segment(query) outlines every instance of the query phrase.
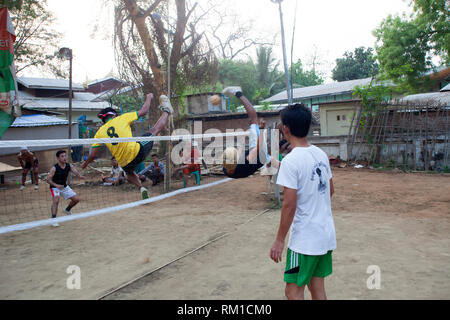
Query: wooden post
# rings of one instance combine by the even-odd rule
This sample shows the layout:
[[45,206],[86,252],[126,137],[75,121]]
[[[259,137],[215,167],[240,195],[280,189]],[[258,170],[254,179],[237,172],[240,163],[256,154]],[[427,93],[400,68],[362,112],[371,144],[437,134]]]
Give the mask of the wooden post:
[[407,124],[405,143],[405,148],[406,158],[405,162],[407,167],[408,166],[409,154],[408,150],[409,145],[409,141],[411,141],[413,144],[413,140],[411,136],[411,132],[410,131],[413,119],[413,112],[410,106],[408,104],[405,109],[409,110],[408,111],[408,117],[406,118]]
[[351,122],[350,126],[346,143],[347,143],[348,153],[351,156],[347,158],[351,158],[352,146],[351,142],[351,138],[353,137],[352,133],[354,120],[357,112],[356,107],[355,110],[353,113]]
[[435,109],[435,115],[434,120],[432,124],[432,140],[429,157],[428,160],[428,164],[431,161],[435,146],[436,142],[436,139],[439,133],[438,129],[439,129],[440,116],[440,112],[441,108],[438,106],[436,106]]
[[414,111],[410,112],[412,113],[412,131],[413,129],[411,140],[412,138],[413,154],[413,166],[415,172],[417,169],[417,158],[416,145],[416,141],[415,141],[417,129],[416,126],[416,122],[415,109],[417,109],[413,106]]
[[[398,121],[399,121],[397,128],[397,137],[396,141],[397,141],[396,145],[397,151],[395,154],[395,167],[397,167],[397,162],[400,152],[400,146],[403,139],[404,141],[404,132],[403,125],[406,113],[406,105],[401,104],[403,105],[400,105],[400,112]],[[403,165],[405,161],[406,153],[402,158]]]
[[[171,141],[167,139],[166,144],[166,158],[165,165],[164,190],[165,192],[169,192],[171,188],[171,183],[172,171],[170,157],[172,149]],[[172,119],[173,115],[169,115],[168,123],[167,125],[168,131],[168,135],[170,138],[172,131]]]
[[352,141],[350,146],[349,157],[349,161],[350,159],[354,159],[357,157],[353,158],[353,147],[356,141],[356,138],[358,134],[360,122],[364,106],[361,104],[360,106],[358,118],[357,122],[355,124]]
[[444,148],[445,152],[444,159],[444,163],[447,167],[449,165],[448,163],[449,147],[450,149],[449,142],[449,133],[450,129],[449,124],[448,118],[449,120],[448,113],[448,109],[450,108],[444,107],[444,109],[446,113],[446,118],[445,133],[446,131],[445,146]]
[[[379,130],[381,119],[381,114],[380,110],[382,110],[382,106],[381,105],[379,109],[377,104],[376,110],[374,116],[374,122],[372,126],[374,127],[373,140],[372,146],[370,150],[369,159],[369,165],[371,162],[375,162],[375,159],[371,160],[376,157],[378,149],[378,138]],[[374,151],[375,149],[375,153],[372,157]]]
[[[373,132],[373,128],[375,123],[377,119],[378,109],[378,105],[376,105],[375,110],[372,115],[372,111],[370,112],[371,124],[368,133],[370,136],[374,137]],[[371,143],[370,144],[370,148],[369,145],[369,143],[367,143],[368,147],[369,147],[368,161],[368,164],[370,164],[375,141],[373,138]]]
[[423,151],[424,157],[425,167],[425,171],[427,171],[429,170],[429,166],[428,147],[428,105],[425,105],[425,135]]

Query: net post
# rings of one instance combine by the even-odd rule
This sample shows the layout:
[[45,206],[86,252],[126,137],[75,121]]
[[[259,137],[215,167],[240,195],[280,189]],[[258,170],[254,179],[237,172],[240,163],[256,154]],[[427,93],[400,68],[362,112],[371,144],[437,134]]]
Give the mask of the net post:
[[[171,168],[170,164],[171,164],[170,158],[172,147],[170,138],[166,143],[167,143],[166,148],[166,158],[165,171],[165,175],[164,186],[165,192],[169,192],[171,187],[171,176],[172,176],[171,172]],[[172,119],[173,115],[171,114],[169,115],[168,124],[168,135],[171,136],[172,132]]]

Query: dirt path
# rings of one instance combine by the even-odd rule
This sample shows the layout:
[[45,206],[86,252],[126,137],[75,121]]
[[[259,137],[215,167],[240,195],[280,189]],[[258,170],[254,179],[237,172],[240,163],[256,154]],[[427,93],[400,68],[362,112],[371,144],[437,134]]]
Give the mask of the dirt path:
[[[279,220],[279,210],[271,210],[260,216],[253,218],[271,204],[261,192],[265,191],[265,179],[258,177],[229,182],[213,188],[182,195],[126,212],[120,212],[69,222],[55,229],[44,227],[0,236],[0,299],[95,299],[109,290],[139,275],[154,269],[225,233],[229,235],[127,287],[107,299],[283,299],[284,285],[282,281],[283,265],[273,263],[268,256]],[[439,175],[405,174],[390,174],[365,170],[335,169],[333,173],[336,193],[332,200],[337,234],[338,248],[334,253],[334,274],[327,279],[327,292],[330,299],[450,299],[450,177]],[[81,268],[81,290],[70,290],[66,288],[67,275],[66,270],[72,264]],[[378,265],[381,271],[381,290],[369,290],[366,285],[369,265]]]

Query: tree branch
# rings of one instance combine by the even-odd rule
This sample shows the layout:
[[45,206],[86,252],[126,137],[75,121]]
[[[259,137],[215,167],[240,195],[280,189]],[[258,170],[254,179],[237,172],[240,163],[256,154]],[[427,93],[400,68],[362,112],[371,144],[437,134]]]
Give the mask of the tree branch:
[[145,18],[149,16],[156,8],[161,2],[163,0],[157,0],[144,12],[141,8],[140,10],[141,12],[139,14],[140,16]]

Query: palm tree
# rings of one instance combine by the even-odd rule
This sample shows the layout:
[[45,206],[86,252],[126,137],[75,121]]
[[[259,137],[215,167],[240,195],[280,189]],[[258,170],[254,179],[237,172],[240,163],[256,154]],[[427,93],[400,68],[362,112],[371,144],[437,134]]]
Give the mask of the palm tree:
[[275,87],[279,87],[280,82],[282,83],[283,74],[277,70],[279,64],[273,56],[272,51],[272,47],[260,46],[257,50],[257,62],[255,66],[258,84],[259,88],[267,88],[269,92],[269,95],[273,94],[273,90]]

